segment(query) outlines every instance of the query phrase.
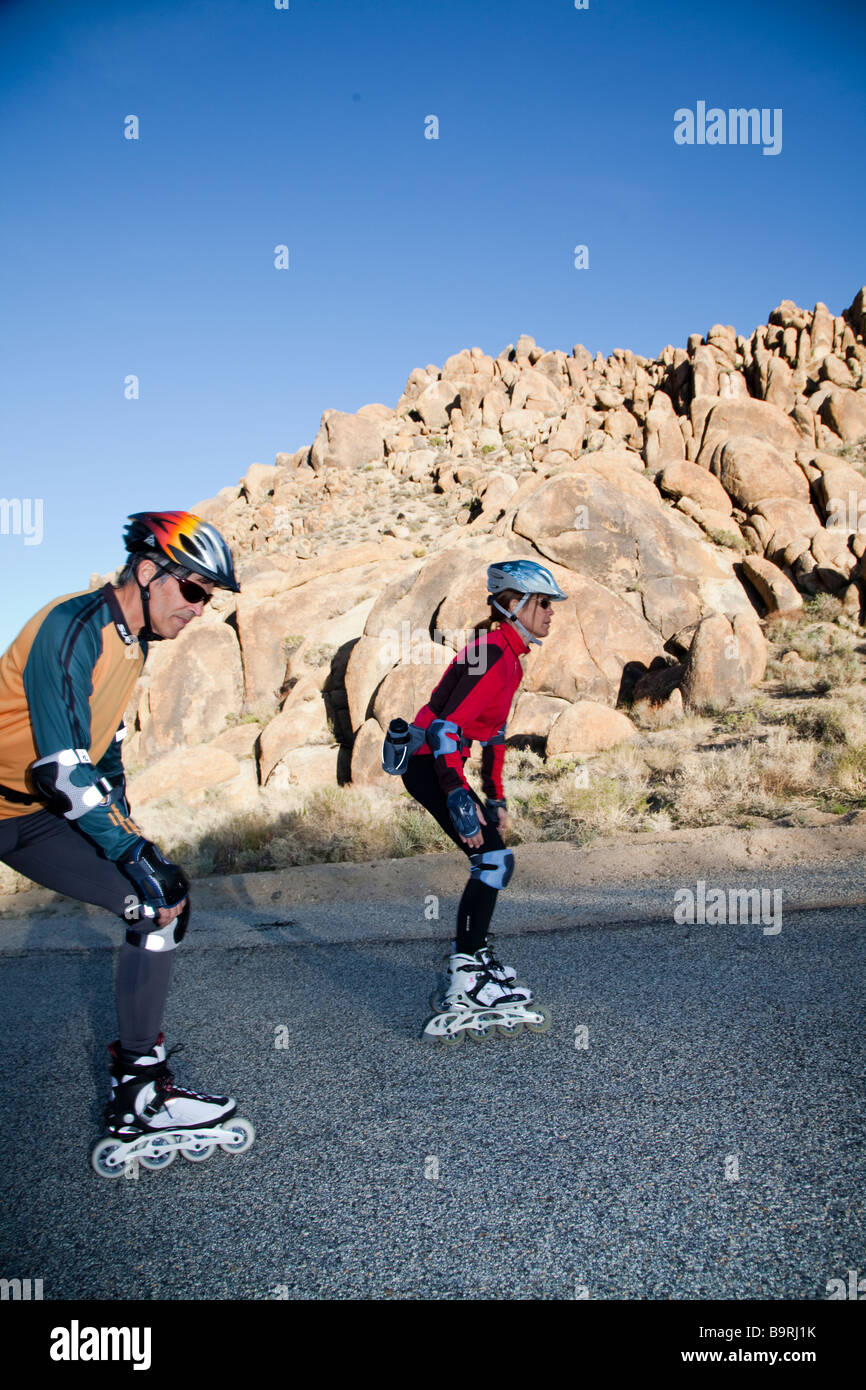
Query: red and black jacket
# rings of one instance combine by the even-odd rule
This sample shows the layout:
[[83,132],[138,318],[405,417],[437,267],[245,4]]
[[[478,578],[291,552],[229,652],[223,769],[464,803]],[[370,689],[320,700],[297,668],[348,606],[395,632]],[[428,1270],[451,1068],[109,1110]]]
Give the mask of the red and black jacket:
[[504,799],[502,777],[505,749],[505,727],[510,707],[523,675],[518,657],[529,650],[515,629],[506,624],[493,631],[483,633],[453,658],[428,700],[411,722],[426,730],[436,720],[447,720],[458,727],[452,741],[454,750],[435,755],[427,743],[421,745],[413,756],[433,756],[440,784],[445,794],[467,785],[463,769],[473,740],[482,742],[482,786],[485,797],[494,800]]

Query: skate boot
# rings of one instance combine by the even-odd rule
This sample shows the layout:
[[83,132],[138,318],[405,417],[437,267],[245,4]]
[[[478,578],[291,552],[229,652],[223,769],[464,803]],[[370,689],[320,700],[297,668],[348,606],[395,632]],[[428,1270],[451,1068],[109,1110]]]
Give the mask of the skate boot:
[[524,997],[525,1002],[530,1002],[533,996],[531,989],[522,983],[518,983],[515,969],[511,966],[502,964],[496,957],[490,943],[494,936],[490,932],[487,942],[476,953],[476,959],[487,968],[495,979],[513,991],[519,991]]
[[239,1153],[250,1147],[256,1134],[248,1119],[234,1118],[238,1103],[231,1097],[202,1094],[177,1086],[167,1064],[168,1057],[181,1050],[180,1045],[167,1054],[162,1033],[150,1052],[140,1057],[124,1050],[118,1041],[109,1045],[111,1085],[105,1116],[109,1134],[95,1146],[90,1159],[97,1174],[110,1178],[137,1174],[138,1165],[153,1170],[169,1166],[179,1150],[191,1163],[209,1159],[218,1144],[224,1151]]
[[[497,984],[513,996],[528,1004],[533,998],[531,989],[525,985],[516,983],[516,972],[513,967],[504,965],[496,958],[490,944],[492,933],[487,942],[471,957],[477,964],[479,968],[486,970]],[[449,957],[444,978],[430,996],[430,1007],[435,1012],[440,1012],[446,1005],[448,993],[453,984],[454,962],[465,958],[456,952]]]
[[546,1031],[551,1023],[545,1010],[527,1000],[525,993],[497,980],[477,955],[455,953],[449,960],[448,986],[440,1007],[425,1026],[422,1037],[449,1045],[461,1043],[465,1033],[475,1041],[483,1041],[496,1036],[514,1038],[525,1028],[534,1032]]

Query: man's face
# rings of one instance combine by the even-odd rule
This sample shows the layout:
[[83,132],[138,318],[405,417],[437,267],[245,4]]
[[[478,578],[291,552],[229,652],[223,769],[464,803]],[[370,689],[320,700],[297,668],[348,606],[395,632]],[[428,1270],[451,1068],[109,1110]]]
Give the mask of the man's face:
[[[194,574],[188,581],[182,580],[171,574],[166,574],[150,585],[149,593],[150,605],[150,623],[153,631],[165,639],[174,640],[193,618],[202,616],[205,604],[202,600],[194,601],[184,595],[181,589],[181,583],[192,583],[209,594],[213,593],[214,585],[203,577]],[[147,561],[138,574],[142,583],[148,583],[148,570],[155,573],[155,568]]]

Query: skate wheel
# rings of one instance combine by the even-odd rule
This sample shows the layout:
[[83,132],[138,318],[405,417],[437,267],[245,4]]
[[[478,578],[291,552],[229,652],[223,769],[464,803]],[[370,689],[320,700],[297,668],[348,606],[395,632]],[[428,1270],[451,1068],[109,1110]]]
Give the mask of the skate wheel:
[[220,1148],[227,1153],[239,1153],[248,1149],[255,1140],[255,1130],[253,1124],[244,1117],[238,1117],[222,1127],[231,1131],[234,1137],[230,1142],[225,1141],[220,1144]]
[[542,1019],[539,1023],[524,1020],[524,1026],[527,1031],[535,1033],[542,1033],[546,1032],[550,1029],[552,1021],[551,1016],[548,1010],[540,1006],[531,1005],[532,1011],[542,1015]]
[[502,1024],[496,1025],[496,1030],[497,1035],[506,1039],[512,1040],[518,1037],[523,1030],[523,1023],[519,1020],[510,1025]]
[[494,1037],[497,1025],[489,1022],[478,1026],[471,1026],[466,1029],[467,1034],[473,1042],[480,1043],[486,1042]]
[[128,1147],[118,1140],[108,1137],[98,1143],[91,1152],[91,1163],[95,1172],[102,1177],[113,1179],[123,1176],[127,1161],[123,1153]]
[[176,1150],[170,1146],[170,1140],[165,1136],[158,1135],[150,1139],[151,1146],[157,1151],[151,1154],[143,1153],[138,1155],[141,1165],[149,1170],[159,1170],[168,1166],[175,1160]]
[[189,1162],[196,1163],[205,1161],[211,1157],[215,1150],[216,1144],[196,1135],[191,1148],[184,1147],[180,1149],[182,1156]]
[[464,1040],[464,1033],[462,1030],[453,1034],[435,1036],[428,1034],[424,1034],[425,1040],[446,1048],[453,1048],[462,1045]]

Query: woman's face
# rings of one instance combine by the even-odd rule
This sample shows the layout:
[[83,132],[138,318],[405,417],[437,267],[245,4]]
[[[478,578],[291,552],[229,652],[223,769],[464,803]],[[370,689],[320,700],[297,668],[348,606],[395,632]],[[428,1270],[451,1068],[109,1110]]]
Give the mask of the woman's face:
[[[520,610],[517,616],[532,636],[542,639],[547,636],[551,624],[553,613],[552,601],[540,595],[532,595]],[[519,600],[515,599],[508,605],[511,612],[517,607]],[[541,606],[544,602],[548,603],[546,607]]]

